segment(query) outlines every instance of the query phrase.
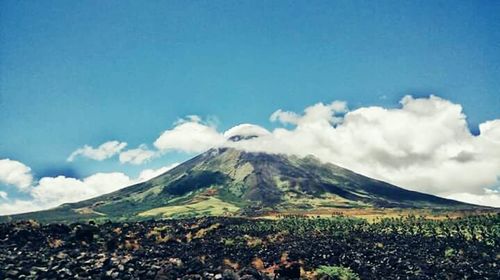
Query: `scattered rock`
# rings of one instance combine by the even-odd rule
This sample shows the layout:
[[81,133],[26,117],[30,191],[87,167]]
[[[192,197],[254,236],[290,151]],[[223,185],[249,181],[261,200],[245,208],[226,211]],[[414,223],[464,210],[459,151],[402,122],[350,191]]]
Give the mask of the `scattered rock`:
[[[272,221],[259,221],[234,218],[201,218],[193,219],[119,223],[91,224],[76,223],[69,225],[60,224],[40,225],[32,222],[0,224],[0,279],[155,279],[159,280],[178,279],[243,280],[300,279],[302,273],[309,277],[320,266],[327,265],[347,267],[363,279],[498,279],[498,261],[499,243],[451,236],[444,238],[419,234],[405,234],[393,232],[391,228],[383,233],[370,225],[355,229],[343,224],[325,227],[326,232],[297,230],[293,222],[287,230],[275,227]],[[248,243],[244,235],[260,240],[258,245]],[[191,233],[196,233],[208,228],[196,238],[185,238]],[[157,242],[156,235],[168,238],[171,242]],[[126,241],[134,243],[137,247],[127,248]],[[319,223],[326,223],[320,219],[314,219]]]

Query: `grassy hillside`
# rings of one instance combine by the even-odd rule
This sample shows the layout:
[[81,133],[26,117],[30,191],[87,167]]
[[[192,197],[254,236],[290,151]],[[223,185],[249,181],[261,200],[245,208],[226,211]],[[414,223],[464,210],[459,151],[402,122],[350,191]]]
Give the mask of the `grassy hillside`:
[[244,152],[236,149],[225,148],[210,150],[149,181],[131,186],[115,192],[81,202],[68,204],[49,210],[12,216],[0,217],[0,221],[27,219],[36,219],[42,221],[74,221],[91,219],[96,220],[138,220],[151,218],[184,217],[211,215],[233,215],[260,216],[268,213],[309,212],[334,212],[340,209],[369,209],[392,208],[435,209],[455,210],[460,209],[480,209],[480,207],[417,192],[406,190],[390,184],[369,178],[332,164],[325,164],[313,157],[300,158],[291,156]]

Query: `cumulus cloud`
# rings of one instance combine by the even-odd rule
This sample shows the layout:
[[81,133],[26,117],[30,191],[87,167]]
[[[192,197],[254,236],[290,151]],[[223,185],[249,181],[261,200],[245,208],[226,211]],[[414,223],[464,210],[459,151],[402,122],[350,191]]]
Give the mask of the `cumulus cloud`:
[[256,125],[250,124],[242,124],[235,126],[223,133],[223,136],[227,139],[229,139],[235,136],[246,137],[259,137],[269,135],[270,133],[268,130]]
[[142,164],[150,160],[156,156],[158,154],[154,151],[150,150],[145,144],[139,146],[139,147],[135,149],[131,149],[124,151],[119,154],[119,161],[122,163],[128,163],[137,165]]
[[[401,99],[399,108],[386,108],[378,106],[363,107],[350,111],[346,102],[336,101],[328,104],[318,103],[306,108],[302,114],[279,109],[270,116],[271,121],[292,126],[276,128],[271,132],[257,125],[247,124],[238,125],[224,132],[218,132],[214,126],[202,122],[201,117],[191,116],[178,122],[173,129],[165,131],[155,142],[155,147],[161,150],[176,150],[188,152],[202,152],[212,147],[228,146],[246,150],[299,155],[304,156],[312,154],[324,161],[336,164],[362,174],[410,189],[447,197],[458,194],[469,194],[469,200],[475,198],[477,203],[484,203],[487,198],[490,204],[499,194],[484,193],[499,181],[500,173],[500,120],[487,121],[479,125],[480,134],[476,136],[470,132],[462,106],[436,96],[425,98],[415,98],[410,95]],[[226,141],[235,136],[241,136],[243,141]],[[253,135],[260,137],[246,137]]]
[[[119,161],[138,164],[148,161],[158,152],[181,151],[192,153],[203,152],[213,147],[228,146],[250,151],[257,151],[305,156],[311,154],[326,162],[333,163],[370,177],[386,181],[405,188],[474,203],[500,207],[500,194],[494,190],[498,189],[500,174],[500,120],[490,120],[479,125],[479,135],[474,135],[470,132],[462,106],[438,97],[418,98],[407,96],[401,99],[399,108],[386,108],[378,106],[363,107],[350,111],[345,102],[337,101],[328,104],[320,103],[308,107],[301,113],[278,110],[269,117],[271,121],[287,125],[270,131],[254,124],[240,124],[224,132],[218,131],[215,125],[196,116],[189,116],[176,122],[173,128],[163,132],[154,143],[155,152],[144,146],[121,152]],[[88,147],[77,150],[71,158],[81,155],[103,159],[120,152],[127,144],[112,140],[114,148],[106,149]],[[159,174],[165,170],[145,170],[139,177],[130,181],[142,181]],[[242,136],[239,142],[227,141],[234,136]],[[0,165],[0,177],[5,181],[6,176]],[[16,179],[17,185],[26,185]],[[98,150],[111,151],[99,154]]]
[[161,151],[177,150],[190,153],[202,152],[216,146],[218,146],[224,143],[225,139],[221,133],[217,132],[216,128],[212,124],[204,123],[201,120],[198,116],[189,116],[189,118],[180,120],[173,129],[164,131],[154,143],[154,146]]
[[[324,161],[334,163],[365,175],[386,181],[410,189],[445,196],[468,193],[467,201],[479,203],[495,203],[498,194],[494,193],[485,194],[485,190],[496,184],[500,175],[500,120],[489,121],[480,125],[480,135],[473,136],[467,126],[466,118],[460,105],[435,96],[427,98],[414,98],[406,95],[401,101],[401,107],[392,109],[374,106],[348,111],[345,103],[337,102],[327,105],[320,103],[306,108],[303,114],[278,110],[271,116],[270,120],[294,125],[293,129],[277,128],[271,134],[249,140],[225,144],[230,146],[250,151],[259,151],[275,153],[293,154],[301,156],[312,154]],[[463,200],[467,197],[460,195]]]
[[31,186],[33,179],[30,168],[22,163],[18,161],[7,159],[0,159],[0,183],[11,185],[16,187],[22,191],[25,190]]
[[30,188],[30,193],[31,199],[27,200],[20,200],[18,199],[0,204],[0,215],[10,214],[34,211],[55,207],[65,203],[75,202],[87,199],[114,191],[127,186],[134,182],[127,175],[117,172],[111,173],[98,173],[80,180],[79,179],[62,176],[52,177],[44,177],[40,179],[36,185]]
[[448,195],[447,198],[474,204],[489,206],[495,207],[499,207],[500,205],[500,194],[496,192],[486,191],[485,190],[485,194],[479,194],[481,195],[476,194],[466,193],[459,193]]
[[491,121],[488,121],[483,123],[479,125],[480,132],[483,137],[488,141],[490,141],[494,143],[499,143],[500,141],[500,120],[495,120]]
[[0,206],[0,215],[6,215],[22,213],[29,212],[37,211],[47,209],[42,205],[37,204],[32,200],[16,200],[5,203],[1,203]]
[[137,178],[131,178],[125,174],[120,172],[102,173],[97,173],[82,179],[78,179],[64,176],[50,177],[44,177],[39,180],[37,184],[28,188],[31,199],[22,199],[9,200],[6,192],[0,192],[0,198],[8,201],[0,203],[0,215],[12,214],[42,210],[58,206],[64,203],[68,203],[80,201],[115,191],[134,184],[148,180],[161,174],[176,166],[178,164],[174,164],[155,169],[149,169],[143,170]]
[[273,113],[270,117],[270,121],[274,122],[277,121],[281,122],[283,124],[297,124],[300,118],[300,117],[297,113],[288,111],[284,111],[280,109],[279,109]]
[[72,153],[67,159],[67,161],[72,161],[79,156],[89,158],[94,160],[101,161],[109,158],[119,153],[123,149],[128,145],[124,142],[114,141],[109,141],[102,144],[96,148],[88,145],[84,145],[83,147],[79,148]]
[[325,121],[331,124],[335,124],[339,123],[343,119],[338,115],[340,115],[348,111],[347,103],[342,101],[335,101],[329,104],[318,103],[305,109],[304,115],[300,115],[294,112],[284,111],[280,109],[274,112],[270,117],[270,121],[278,121],[283,124],[302,125],[313,124],[319,121]]
[[136,181],[139,182],[143,182],[156,177],[176,167],[180,163],[174,163],[169,165],[161,167],[157,169],[146,169],[141,172],[138,177]]
[[49,208],[57,206],[63,203],[76,202],[114,191],[131,184],[131,179],[125,174],[118,172],[114,172],[112,173],[98,173],[85,178],[81,180],[64,176],[52,177],[45,177],[39,180],[39,184],[32,189],[31,194],[36,202]]

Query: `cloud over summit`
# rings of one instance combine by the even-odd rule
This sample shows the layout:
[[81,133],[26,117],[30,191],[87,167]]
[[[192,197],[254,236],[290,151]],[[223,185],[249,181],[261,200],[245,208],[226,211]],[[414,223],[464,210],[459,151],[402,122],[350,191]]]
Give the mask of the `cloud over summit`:
[[[107,141],[96,148],[86,145],[72,153],[68,161],[80,156],[102,161],[118,154],[120,163],[143,164],[174,151],[190,153],[199,153],[214,147],[228,146],[249,151],[288,154],[300,156],[314,155],[322,161],[336,164],[362,174],[406,188],[472,203],[500,207],[500,119],[480,123],[478,135],[473,135],[469,130],[466,116],[461,105],[439,97],[417,98],[406,96],[401,99],[399,108],[385,108],[377,105],[349,110],[346,102],[318,103],[308,107],[302,112],[293,112],[279,109],[270,116],[270,121],[283,125],[270,131],[258,125],[245,123],[237,125],[225,131],[218,130],[216,125],[197,116],[189,116],[174,123],[173,127],[162,132],[153,143],[154,148],[150,149],[144,144],[134,149],[124,150],[127,144],[119,141]],[[8,213],[37,210],[58,205],[65,202],[75,201],[103,194],[158,175],[173,167],[167,166],[157,169],[144,169],[136,179],[120,172],[99,173],[80,179],[61,176],[42,178],[36,183],[29,167],[20,162],[4,158],[0,162],[0,183],[11,185],[30,193],[34,200],[10,200],[10,195],[5,192],[0,193],[1,200],[10,202],[1,204],[0,213]],[[241,136],[240,141],[227,141],[235,136]]]
[[164,131],[154,143],[154,146],[161,151],[177,150],[192,153],[202,152],[211,148],[211,147],[218,146],[224,143],[225,139],[223,135],[217,132],[215,126],[207,123],[203,123],[198,116],[190,116],[189,119],[179,121],[176,126],[172,129]]
[[235,126],[225,132],[218,132],[214,126],[203,125],[199,119],[187,120],[164,132],[154,145],[185,151],[200,152],[215,146],[229,146],[245,150],[306,156],[311,154],[326,162],[331,162],[368,176],[383,180],[410,189],[450,197],[459,193],[468,195],[459,196],[470,202],[485,203],[500,206],[500,198],[498,194],[489,192],[487,200],[480,198],[496,184],[500,175],[500,120],[488,121],[480,125],[480,134],[476,136],[470,132],[462,106],[445,99],[432,95],[427,98],[415,98],[408,95],[401,99],[399,108],[386,108],[378,106],[363,107],[349,111],[346,102],[335,101],[329,104],[319,103],[305,108],[303,113],[289,112],[282,109],[275,111],[269,119],[292,127],[279,127],[267,133],[259,133],[259,137],[237,142],[227,142],[228,135],[233,135],[236,130],[241,134],[250,134],[256,131],[268,131],[261,127],[249,124]]

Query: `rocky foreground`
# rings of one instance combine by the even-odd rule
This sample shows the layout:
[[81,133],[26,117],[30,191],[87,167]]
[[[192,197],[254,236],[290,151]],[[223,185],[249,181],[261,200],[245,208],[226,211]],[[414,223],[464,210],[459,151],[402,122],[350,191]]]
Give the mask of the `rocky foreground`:
[[0,224],[0,279],[299,279],[500,279],[500,240],[499,217],[497,215],[440,222],[414,218],[389,220],[373,223],[345,218],[323,219],[310,219],[288,218],[277,221],[230,218],[209,218],[100,224],[86,223],[41,225],[35,222]]

